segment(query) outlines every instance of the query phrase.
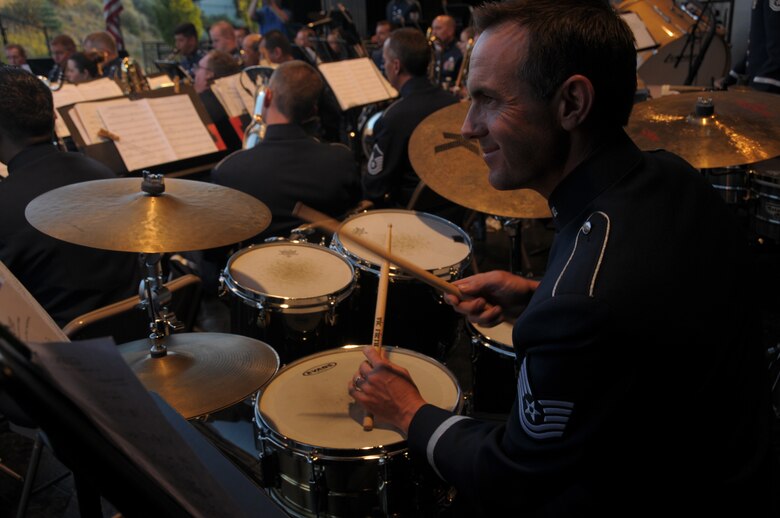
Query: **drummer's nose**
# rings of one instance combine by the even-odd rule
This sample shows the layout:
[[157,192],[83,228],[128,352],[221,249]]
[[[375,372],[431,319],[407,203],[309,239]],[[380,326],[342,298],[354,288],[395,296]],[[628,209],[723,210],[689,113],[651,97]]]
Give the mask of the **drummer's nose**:
[[474,103],[472,103],[461,128],[461,134],[466,139],[473,139],[478,138],[486,134],[486,130],[484,126],[480,121],[478,116],[477,109]]

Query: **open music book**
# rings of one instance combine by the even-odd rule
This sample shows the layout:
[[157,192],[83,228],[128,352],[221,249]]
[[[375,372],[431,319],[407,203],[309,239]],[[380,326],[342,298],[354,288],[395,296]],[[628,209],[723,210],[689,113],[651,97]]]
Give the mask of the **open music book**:
[[318,68],[333,91],[342,110],[348,109],[391,99],[398,96],[398,92],[388,83],[371,59],[366,57],[329,63],[321,63]]
[[[114,80],[107,78],[102,78],[79,84],[72,84],[66,83],[58,90],[52,92],[55,111],[58,108],[76,103],[104,99],[114,97],[122,96],[123,92],[119,86]],[[55,130],[58,137],[63,138],[70,135],[67,127],[58,114],[55,121]]]
[[211,86],[212,91],[224,109],[228,117],[238,117],[245,113],[252,114],[254,110],[255,93],[256,85],[244,71],[236,74],[216,79]]
[[217,146],[199,116],[189,96],[185,94],[136,100],[122,99],[77,104],[71,111],[71,119],[87,145],[101,142],[100,130],[107,130],[116,137],[115,145],[126,167],[130,171],[217,152]]

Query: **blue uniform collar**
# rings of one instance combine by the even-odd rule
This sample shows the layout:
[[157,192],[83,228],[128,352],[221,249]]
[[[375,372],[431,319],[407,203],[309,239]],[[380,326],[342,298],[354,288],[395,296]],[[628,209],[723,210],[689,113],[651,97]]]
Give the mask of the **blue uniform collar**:
[[559,231],[580,214],[586,206],[604,191],[640,164],[643,158],[642,153],[624,131],[621,130],[613,135],[606,137],[591,155],[566,176],[553,191],[548,201],[552,213],[555,227]]

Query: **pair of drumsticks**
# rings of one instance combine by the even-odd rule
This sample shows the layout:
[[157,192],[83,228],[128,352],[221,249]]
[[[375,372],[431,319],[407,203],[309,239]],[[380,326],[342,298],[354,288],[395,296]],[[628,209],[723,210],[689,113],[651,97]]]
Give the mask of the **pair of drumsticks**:
[[[382,354],[382,339],[384,327],[390,264],[394,264],[413,277],[435,288],[459,298],[464,298],[457,286],[447,282],[401,257],[394,255],[391,250],[392,232],[392,225],[388,225],[385,248],[381,247],[370,241],[359,237],[353,234],[344,234],[339,238],[349,240],[359,246],[368,250],[383,259],[383,263],[381,267],[375,314],[372,344]],[[325,230],[334,234],[338,232],[340,225],[338,221],[299,202],[293,210],[293,215],[311,223]],[[373,416],[367,412],[363,421],[363,427],[367,432],[373,428]]]

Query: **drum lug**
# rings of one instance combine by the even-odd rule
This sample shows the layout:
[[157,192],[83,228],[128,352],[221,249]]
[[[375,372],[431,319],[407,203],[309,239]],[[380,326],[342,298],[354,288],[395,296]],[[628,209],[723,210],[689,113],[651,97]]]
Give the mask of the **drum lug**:
[[265,309],[260,302],[255,305],[258,310],[258,313],[256,319],[256,323],[257,327],[263,329],[267,327],[270,321],[270,313],[265,310]]
[[338,301],[334,296],[330,295],[328,297],[328,309],[326,317],[326,323],[331,326],[335,325],[337,320],[336,308]]
[[324,504],[327,496],[327,492],[322,483],[324,476],[324,467],[318,461],[319,459],[317,450],[313,450],[307,454],[307,463],[311,466],[310,477],[308,481],[314,506],[315,516],[320,516],[323,512],[327,510]]
[[278,487],[278,460],[276,454],[273,449],[267,446],[267,441],[265,436],[268,432],[266,429],[264,432],[258,432],[255,443],[258,454],[258,468],[252,470],[257,476],[258,485],[263,488]]
[[390,504],[389,493],[390,477],[388,472],[389,468],[389,456],[384,451],[377,461],[379,469],[378,470],[378,489],[379,503],[383,516],[390,516]]

